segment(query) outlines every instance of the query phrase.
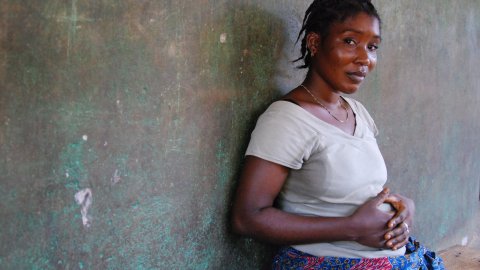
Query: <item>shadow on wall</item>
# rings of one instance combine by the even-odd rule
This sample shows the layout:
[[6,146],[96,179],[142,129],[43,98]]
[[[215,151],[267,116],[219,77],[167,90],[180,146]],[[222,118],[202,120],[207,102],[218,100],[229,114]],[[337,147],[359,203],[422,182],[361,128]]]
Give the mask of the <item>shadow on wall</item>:
[[276,64],[280,57],[283,45],[285,41],[283,21],[271,14],[254,6],[239,5],[233,7],[214,22],[214,28],[205,28],[200,40],[207,40],[201,44],[201,52],[206,58],[207,69],[202,69],[202,80],[209,86],[213,85],[218,88],[231,99],[238,101],[248,100],[248,105],[254,107],[259,103],[269,103],[274,95],[278,93],[274,88],[273,80],[276,70]]
[[[28,5],[8,4],[1,14],[10,12],[15,15],[6,16],[8,41],[5,79],[11,90],[0,94],[0,103],[8,105],[0,113],[6,113],[11,119],[11,124],[0,131],[0,139],[9,143],[0,147],[0,155],[13,159],[8,164],[0,162],[0,166],[8,166],[0,190],[8,191],[2,198],[3,206],[0,223],[6,233],[1,234],[0,263],[6,269],[76,267],[94,269],[122,268],[187,269],[195,265],[196,269],[253,269],[258,269],[270,260],[271,247],[230,234],[228,213],[249,135],[258,116],[280,93],[275,88],[273,80],[284,42],[284,26],[279,18],[256,6],[236,4],[241,1],[200,1],[192,4],[181,1],[112,1],[69,1],[56,5],[51,0]],[[87,195],[93,201],[77,204],[74,195]],[[76,18],[89,18],[76,22],[65,19],[66,14]],[[83,216],[92,218],[84,223]]]
[[[259,7],[247,5],[238,5],[230,8],[227,13],[217,18],[213,24],[216,30],[206,29],[201,35],[208,36],[204,39],[209,41],[202,44],[201,50],[209,69],[204,69],[202,81],[205,85],[205,89],[215,88],[213,95],[209,95],[207,102],[212,102],[215,109],[223,112],[221,127],[226,127],[222,132],[220,144],[224,147],[220,152],[227,157],[228,161],[218,164],[220,172],[228,169],[228,193],[225,207],[230,208],[240,171],[243,162],[243,155],[248,144],[249,138],[258,117],[274,99],[278,98],[280,94],[274,83],[274,77],[277,72],[277,63],[280,59],[285,40],[284,31],[285,27],[280,19]],[[225,233],[228,237],[229,255],[223,258],[224,262],[235,265],[241,269],[258,269],[270,263],[273,248],[239,236],[232,235],[229,224],[229,208],[224,217]]]

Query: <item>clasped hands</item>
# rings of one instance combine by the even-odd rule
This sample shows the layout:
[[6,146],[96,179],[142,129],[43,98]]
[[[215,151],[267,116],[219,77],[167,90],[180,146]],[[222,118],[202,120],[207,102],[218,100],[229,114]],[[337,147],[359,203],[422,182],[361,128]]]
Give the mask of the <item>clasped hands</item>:
[[[361,244],[376,248],[397,250],[407,244],[410,232],[410,227],[413,223],[413,219],[415,208],[413,201],[408,198],[398,194],[390,194],[389,188],[385,188],[377,196],[359,207],[351,217],[352,224],[356,227],[356,234],[353,239]],[[384,203],[390,204],[395,211],[385,212],[377,208]]]

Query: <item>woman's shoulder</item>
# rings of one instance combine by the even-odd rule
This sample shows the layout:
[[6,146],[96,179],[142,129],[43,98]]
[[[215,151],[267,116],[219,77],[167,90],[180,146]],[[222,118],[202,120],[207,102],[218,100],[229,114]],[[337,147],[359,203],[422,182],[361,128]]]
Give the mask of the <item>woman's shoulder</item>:
[[377,136],[379,132],[374,120],[364,105],[359,101],[349,97],[344,97],[352,108],[356,115],[356,117],[358,117],[365,121],[370,130],[373,132],[374,136]]
[[278,99],[280,100],[273,101],[264,112],[261,116],[267,115],[271,117],[280,118],[285,121],[289,121],[290,120],[295,121],[295,119],[302,118],[303,110],[300,106],[293,101],[288,99]]
[[269,107],[261,114],[256,123],[256,129],[264,129],[274,136],[286,136],[300,138],[307,140],[318,135],[319,131],[318,120],[312,115],[308,113],[300,106],[293,102],[283,99],[271,103]]
[[359,101],[353,98],[349,97],[343,97],[348,103],[352,109],[356,114],[361,114],[361,116],[367,116],[370,118],[371,118],[370,114],[364,105]]
[[302,108],[288,101],[280,100],[272,103],[262,115],[258,119],[254,129],[251,134],[250,141],[246,154],[256,156],[269,161],[294,169],[299,169],[304,160],[308,158],[313,148],[317,145],[311,141],[318,137],[318,133],[309,122],[305,120],[305,115],[302,116]]
[[368,112],[363,104],[359,101],[353,98],[349,97],[344,97],[342,96],[349,104],[355,110],[360,111],[360,109],[363,113],[363,111]]

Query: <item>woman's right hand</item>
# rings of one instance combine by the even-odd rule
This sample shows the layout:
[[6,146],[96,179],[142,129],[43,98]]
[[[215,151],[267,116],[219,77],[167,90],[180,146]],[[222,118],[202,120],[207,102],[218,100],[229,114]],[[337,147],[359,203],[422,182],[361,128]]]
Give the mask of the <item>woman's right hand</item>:
[[370,247],[381,248],[387,248],[386,245],[385,235],[389,230],[387,224],[389,220],[391,220],[394,215],[395,214],[382,211],[378,209],[378,206],[385,202],[389,195],[389,188],[384,188],[377,196],[360,206],[350,217],[353,226],[354,226],[356,234],[353,239],[359,243]]

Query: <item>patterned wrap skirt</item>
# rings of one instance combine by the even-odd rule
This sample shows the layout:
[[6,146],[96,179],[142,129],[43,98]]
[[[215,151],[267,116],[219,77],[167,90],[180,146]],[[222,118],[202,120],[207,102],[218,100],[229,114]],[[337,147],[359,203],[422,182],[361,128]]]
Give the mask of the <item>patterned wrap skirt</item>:
[[281,248],[273,260],[272,270],[284,270],[291,269],[300,270],[302,269],[317,270],[323,269],[328,270],[332,269],[339,270],[413,270],[421,269],[422,270],[441,270],[445,269],[442,259],[433,252],[428,250],[414,239],[411,236],[406,246],[406,252],[405,256],[373,258],[353,258],[331,257],[317,257],[300,251],[290,247]]

